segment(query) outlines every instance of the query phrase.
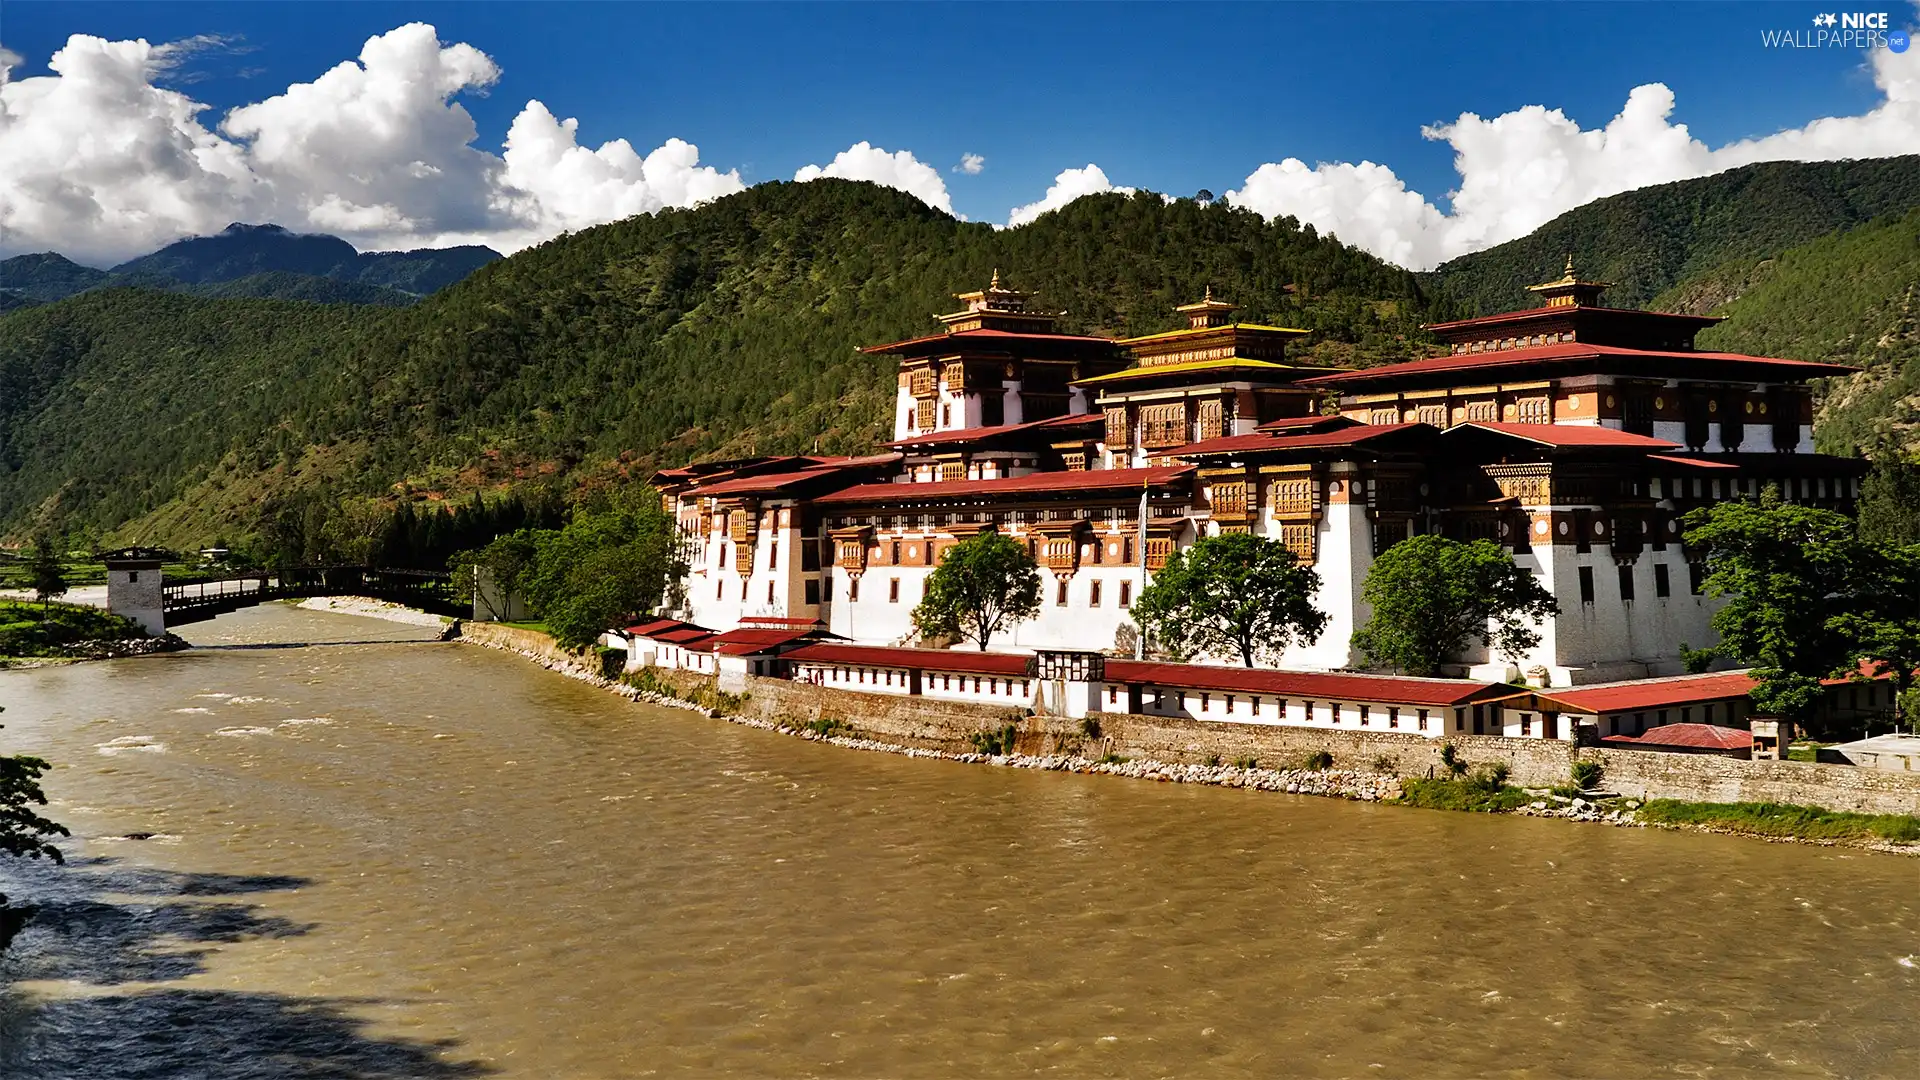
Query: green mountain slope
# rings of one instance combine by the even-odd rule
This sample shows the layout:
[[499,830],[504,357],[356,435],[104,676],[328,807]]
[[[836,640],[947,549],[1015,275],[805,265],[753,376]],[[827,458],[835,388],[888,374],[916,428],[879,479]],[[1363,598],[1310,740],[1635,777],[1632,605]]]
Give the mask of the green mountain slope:
[[288,300],[330,304],[367,304],[395,307],[406,306],[417,302],[418,296],[391,287],[283,271],[268,271],[237,278],[168,289],[211,298],[255,298]]
[[0,291],[10,292],[37,301],[51,301],[61,299],[97,285],[109,276],[107,272],[78,264],[53,252],[16,256],[0,261]]
[[1864,369],[1860,375],[1835,383],[1824,397],[1817,433],[1823,451],[1846,454],[1873,447],[1888,437],[1910,449],[1920,449],[1920,222],[1920,208],[1794,247],[1766,260],[1737,260],[1678,285],[1661,299],[1673,303],[1723,292],[1730,298],[1711,309],[1727,321],[1700,334],[1700,345],[1741,352],[1852,364]]
[[1447,262],[1432,274],[1436,291],[1468,313],[1491,314],[1527,306],[1525,286],[1553,278],[1571,252],[1583,276],[1615,282],[1607,300],[1618,307],[1642,307],[1680,282],[1741,260],[1757,260],[1874,218],[1920,206],[1920,155],[1841,162],[1759,164],[1703,178],[1645,188],[1599,200],[1565,213],[1526,237]]
[[276,225],[233,224],[218,234],[184,239],[115,267],[113,273],[124,280],[168,278],[191,285],[226,282],[267,273],[307,275],[388,288],[423,295],[458,281],[483,265],[501,258],[496,251],[477,245],[398,252],[359,252],[345,241],[329,235],[295,233]]
[[902,193],[856,182],[826,181],[766,184],[699,208],[639,217],[566,236],[488,266],[411,307],[394,311],[190,298],[110,289],[0,319],[0,531],[19,532],[37,519],[157,541],[187,542],[255,527],[265,496],[386,497],[396,484],[454,494],[562,475],[578,481],[721,453],[866,449],[889,435],[894,365],[854,347],[937,331],[930,314],[953,309],[952,292],[982,286],[994,270],[1066,315],[1063,330],[1144,333],[1176,326],[1173,308],[1208,286],[1245,306],[1244,317],[1313,329],[1313,356],[1350,363],[1403,355],[1433,311],[1414,276],[1326,238],[1225,206],[1116,195],[1084,199],[1017,231],[959,222]]

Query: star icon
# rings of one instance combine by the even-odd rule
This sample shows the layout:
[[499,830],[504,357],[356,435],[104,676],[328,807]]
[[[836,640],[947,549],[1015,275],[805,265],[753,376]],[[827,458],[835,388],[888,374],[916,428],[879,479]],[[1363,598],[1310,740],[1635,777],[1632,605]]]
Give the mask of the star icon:
[[1836,24],[1837,20],[1836,15],[1829,13],[1824,15],[1825,25],[1830,28]]
[[1812,19],[1812,25],[1816,27],[1824,26],[1824,15],[1816,14]]

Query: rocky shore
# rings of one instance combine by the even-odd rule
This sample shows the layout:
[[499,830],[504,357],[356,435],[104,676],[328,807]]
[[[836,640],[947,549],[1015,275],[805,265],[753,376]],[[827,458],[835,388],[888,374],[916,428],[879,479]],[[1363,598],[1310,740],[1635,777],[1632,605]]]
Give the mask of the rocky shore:
[[55,657],[36,657],[5,661],[1,666],[23,669],[82,661],[103,660],[158,654],[188,649],[189,643],[169,632],[156,637],[140,638],[84,640],[62,646],[63,654]]

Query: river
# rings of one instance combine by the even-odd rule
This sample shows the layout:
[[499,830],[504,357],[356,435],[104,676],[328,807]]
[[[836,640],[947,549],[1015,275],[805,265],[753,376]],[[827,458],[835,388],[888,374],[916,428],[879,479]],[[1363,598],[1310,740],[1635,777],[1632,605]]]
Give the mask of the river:
[[1450,1076],[1920,1076],[1920,861],[1875,853],[947,763],[844,750],[617,698],[490,649],[428,642],[419,628],[270,605],[187,628],[191,653],[0,673],[0,749],[53,758],[51,815],[73,827],[68,866],[0,862],[0,890],[44,906],[0,966],[0,1076],[47,1078],[513,1077]]

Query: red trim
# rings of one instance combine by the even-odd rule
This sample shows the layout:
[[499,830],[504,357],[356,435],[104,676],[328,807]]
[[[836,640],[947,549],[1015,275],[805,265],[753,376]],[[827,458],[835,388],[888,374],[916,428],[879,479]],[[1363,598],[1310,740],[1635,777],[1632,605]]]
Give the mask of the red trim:
[[1254,668],[1115,660],[1105,662],[1105,682],[1152,685],[1185,689],[1248,691],[1295,698],[1450,707],[1485,698],[1510,696],[1515,688],[1500,683],[1328,673],[1306,673]]
[[1200,456],[1213,454],[1352,446],[1384,436],[1417,428],[1435,429],[1423,424],[1372,425],[1355,423],[1354,425],[1333,430],[1299,435],[1274,435],[1258,432],[1201,441],[1164,452],[1176,456]]
[[1315,415],[1276,419],[1260,425],[1255,430],[1262,432],[1283,432],[1301,428],[1318,430],[1333,427],[1357,425],[1363,422],[1341,415]]
[[1473,421],[1457,425],[1448,431],[1453,432],[1475,428],[1555,447],[1618,447],[1645,450],[1678,450],[1680,446],[1669,441],[1595,425],[1543,424]]
[[1021,654],[987,653],[945,650],[879,647],[834,644],[806,645],[784,655],[787,660],[822,664],[913,669],[1022,677],[1026,675],[1029,657]]
[[1678,723],[1653,727],[1639,735],[1615,735],[1603,737],[1601,743],[1634,747],[1671,747],[1697,749],[1728,750],[1750,749],[1752,742],[1751,731],[1698,723]]
[[1014,424],[940,431],[893,441],[884,445],[906,449],[928,445],[979,440],[1010,433],[1047,427],[1088,426],[1104,422],[1103,414],[1085,413]]
[[1600,313],[1613,316],[1623,315],[1641,319],[1673,320],[1692,323],[1703,329],[1724,321],[1724,317],[1687,315],[1674,313],[1583,305],[1558,307],[1544,306],[1500,314],[1426,325],[1423,329],[1437,333],[1445,331],[1482,326],[1502,325],[1510,322],[1531,321],[1547,316],[1568,316],[1577,312]]
[[1479,371],[1541,363],[1559,363],[1615,357],[1634,357],[1652,360],[1698,360],[1756,365],[1801,378],[1843,375],[1861,370],[1851,366],[1715,352],[1647,350],[1575,342],[1518,349],[1436,357],[1303,379],[1301,385],[1334,387],[1371,382],[1414,374]]
[[993,479],[914,483],[869,483],[845,489],[816,499],[816,506],[869,502],[918,503],[933,499],[954,497],[1029,494],[1084,490],[1139,489],[1143,487],[1166,487],[1192,473],[1192,465],[1133,469],[1106,470],[1059,471]]

